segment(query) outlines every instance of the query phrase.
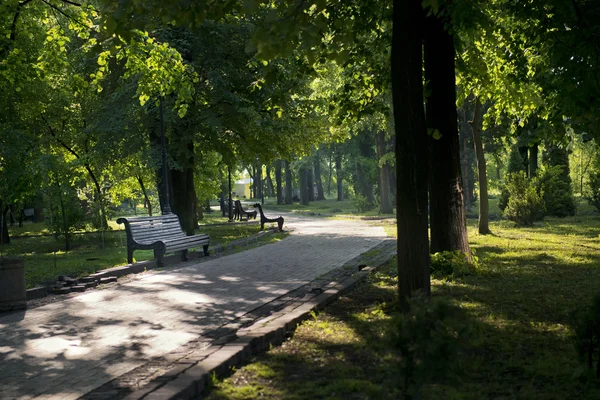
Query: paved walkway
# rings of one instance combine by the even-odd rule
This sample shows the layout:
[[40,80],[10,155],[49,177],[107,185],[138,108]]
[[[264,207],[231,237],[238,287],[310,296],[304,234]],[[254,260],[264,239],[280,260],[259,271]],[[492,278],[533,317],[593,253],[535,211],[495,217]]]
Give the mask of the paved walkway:
[[154,358],[178,348],[210,331],[251,311],[303,285],[376,246],[386,237],[383,229],[360,221],[338,221],[303,218],[286,215],[286,228],[294,229],[291,236],[279,242],[202,262],[187,262],[179,268],[147,275],[124,284],[114,284],[102,290],[93,290],[67,300],[24,311],[0,315],[0,399],[26,398],[76,399]]

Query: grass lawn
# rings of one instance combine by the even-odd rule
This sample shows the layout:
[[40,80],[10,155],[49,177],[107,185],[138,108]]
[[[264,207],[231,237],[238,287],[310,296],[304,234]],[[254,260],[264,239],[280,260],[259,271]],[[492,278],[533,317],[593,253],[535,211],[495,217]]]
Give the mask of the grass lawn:
[[[44,223],[26,223],[21,229],[16,226],[10,227],[10,233],[13,238],[10,245],[0,246],[0,254],[24,257],[26,284],[28,288],[34,287],[46,281],[55,279],[59,275],[63,274],[75,277],[84,276],[102,269],[126,264],[126,236],[122,226],[111,220],[110,226],[120,230],[111,230],[104,233],[78,233],[73,235],[71,249],[68,253],[64,251],[64,240],[61,236],[58,240],[48,234],[47,228]],[[222,217],[217,213],[213,213],[201,222],[213,224],[200,226],[199,232],[209,234],[211,238],[211,245],[226,244],[238,239],[250,236],[259,232],[261,225],[244,223],[226,224],[227,219]],[[137,250],[134,254],[134,260],[139,261],[153,259],[153,251]],[[31,235],[19,239],[18,235]],[[266,240],[273,239],[270,235]]]
[[[436,376],[427,380],[421,388],[422,399],[600,399],[600,383],[576,377],[582,368],[571,338],[574,311],[587,307],[596,293],[600,292],[600,217],[585,216],[560,219],[549,218],[530,228],[516,228],[509,221],[495,221],[490,224],[493,235],[481,236],[476,233],[476,220],[469,220],[470,244],[482,263],[479,274],[455,280],[432,280],[432,298],[445,300],[459,307],[466,315],[465,324],[471,327],[468,339],[459,341],[460,352],[456,358],[457,374],[447,380]],[[395,265],[391,264],[373,275],[356,289],[298,328],[294,336],[282,346],[275,348],[236,371],[226,380],[215,380],[208,399],[403,399],[399,384],[405,377],[399,367],[401,358],[390,338],[396,326],[390,323],[397,312],[394,307],[396,291]],[[422,359],[426,369],[437,365],[437,359]]]

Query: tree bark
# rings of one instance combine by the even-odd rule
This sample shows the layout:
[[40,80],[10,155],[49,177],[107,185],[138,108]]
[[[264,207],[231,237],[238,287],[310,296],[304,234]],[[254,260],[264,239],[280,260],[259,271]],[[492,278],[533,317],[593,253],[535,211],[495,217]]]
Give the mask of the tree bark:
[[337,201],[344,201],[343,182],[342,159],[343,156],[337,145],[336,147],[335,166],[336,170],[337,192]]
[[275,164],[275,170],[276,190],[277,205],[283,204],[282,181],[282,162],[281,160],[277,160]]
[[275,196],[275,192],[273,182],[271,176],[271,167],[267,165],[266,170],[266,181],[267,197],[271,198]]
[[193,142],[187,142],[187,152],[188,156],[186,160],[180,160],[179,164],[184,167],[180,170],[171,170],[171,176],[173,193],[172,204],[172,210],[179,218],[182,229],[187,235],[193,235],[194,231],[195,203],[195,188],[193,176],[194,170],[194,146]]
[[320,154],[317,149],[314,159],[314,166],[313,164],[315,182],[317,189],[317,196],[315,200],[319,201],[321,200],[325,200],[324,191],[322,180],[321,171],[321,163]]
[[420,0],[394,0],[391,59],[392,73],[392,90],[396,137],[397,187],[402,188],[397,195],[397,225],[398,235],[397,242],[398,288],[401,301],[406,306],[406,299],[418,290],[430,294],[430,280],[429,273],[430,263],[428,233],[427,198],[428,174],[427,132],[423,106],[422,51],[421,33],[423,18],[423,11]]
[[305,166],[306,170],[306,177],[307,181],[306,183],[308,200],[309,202],[314,201],[315,201],[314,186],[314,174],[313,170],[312,165]]
[[[471,257],[466,228],[466,217],[463,199],[463,191],[460,167],[459,139],[458,134],[456,104],[455,68],[454,62],[455,54],[453,38],[446,28],[448,22],[434,16],[427,16],[424,38],[425,81],[429,82],[430,95],[427,101],[427,125],[432,133],[430,140],[431,179],[430,186],[430,206],[431,252],[452,251],[460,251]],[[436,131],[442,136],[437,140],[432,137]]]
[[286,196],[285,197],[285,204],[289,204],[287,205],[293,204],[293,198],[292,200],[293,195],[292,178],[292,172],[290,167],[290,163],[289,161],[285,161],[285,178],[286,182],[285,191]]
[[329,169],[328,180],[327,187],[327,191],[328,195],[331,195],[332,173],[333,175],[333,144],[330,144],[329,147],[329,165],[328,163]]
[[476,152],[479,183],[479,211],[478,230],[481,235],[490,234],[491,232],[489,228],[489,214],[488,191],[487,173],[485,157],[482,142],[481,133],[482,107],[479,98],[476,96],[475,103],[475,109],[472,124],[475,152]]
[[309,195],[308,186],[309,182],[308,177],[308,172],[306,167],[299,167],[299,175],[300,197],[300,205],[309,205]]
[[537,143],[533,143],[529,148],[529,169],[528,167],[529,178],[531,179],[536,176],[538,167],[538,153],[539,149]]
[[7,218],[8,206],[4,206],[3,202],[4,201],[0,200],[0,213],[1,211],[0,218],[0,245],[10,244],[10,237],[8,229],[8,220]]
[[389,165],[386,163],[381,166],[381,158],[386,154],[385,148],[386,144],[385,137],[385,131],[379,130],[376,136],[377,157],[380,163],[379,168],[380,201],[380,213],[385,214],[393,214],[393,208],[390,197],[389,188]]
[[[460,158],[463,183],[463,188],[469,188],[469,168],[467,144],[467,133],[470,129],[467,112],[468,101],[465,100],[463,107],[460,111],[461,127],[459,134],[459,140],[461,144],[461,154]],[[465,207],[467,211],[472,211],[471,192],[469,189],[464,191],[465,196],[464,197]]]

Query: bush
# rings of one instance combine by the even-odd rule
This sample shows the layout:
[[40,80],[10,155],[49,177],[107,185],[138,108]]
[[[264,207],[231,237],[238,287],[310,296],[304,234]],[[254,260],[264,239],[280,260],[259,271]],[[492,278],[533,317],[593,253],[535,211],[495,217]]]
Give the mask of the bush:
[[470,330],[470,324],[463,312],[459,308],[440,298],[429,299],[426,295],[419,294],[409,299],[406,312],[395,316],[393,320],[392,338],[394,347],[398,349],[401,355],[400,374],[404,379],[401,385],[402,390],[407,397],[416,398],[422,386],[433,378],[445,378],[451,373],[458,370],[456,361],[461,350],[461,343],[467,343],[466,337]]
[[589,173],[587,179],[588,177],[588,187],[584,193],[584,197],[591,206],[595,207],[598,212],[600,212],[600,174],[594,173]]
[[470,261],[466,254],[459,251],[445,251],[436,253],[431,256],[430,271],[432,276],[438,279],[443,278],[452,278],[475,274],[477,270],[477,259],[474,255]]
[[374,208],[374,204],[369,201],[365,196],[358,194],[356,194],[353,199],[353,204],[355,208],[356,208],[358,213],[362,213],[373,209]]
[[537,179],[537,183],[543,196],[545,211],[545,215],[550,215],[560,217],[572,216],[575,215],[576,207],[572,191],[570,178],[565,176],[563,166],[558,165],[544,168],[539,174]]
[[508,219],[514,222],[519,226],[531,226],[535,221],[543,219],[544,213],[544,200],[537,179],[529,180],[524,172],[517,172],[509,175],[505,187],[509,194],[508,202],[503,215]]

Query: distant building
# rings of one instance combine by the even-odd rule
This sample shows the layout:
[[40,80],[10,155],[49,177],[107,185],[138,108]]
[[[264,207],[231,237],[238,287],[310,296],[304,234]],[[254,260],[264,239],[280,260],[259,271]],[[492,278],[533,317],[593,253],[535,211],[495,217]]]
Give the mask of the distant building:
[[232,189],[232,196],[235,197],[246,198],[250,198],[250,186],[253,182],[252,178],[245,178],[239,180],[234,183],[234,187]]

